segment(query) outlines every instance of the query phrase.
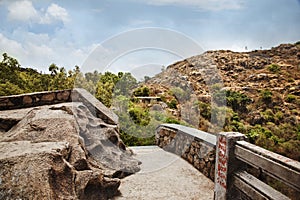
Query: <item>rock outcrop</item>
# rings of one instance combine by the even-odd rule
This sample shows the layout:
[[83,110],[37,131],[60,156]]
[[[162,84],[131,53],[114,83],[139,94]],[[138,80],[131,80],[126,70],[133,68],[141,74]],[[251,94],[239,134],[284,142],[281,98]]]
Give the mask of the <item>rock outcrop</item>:
[[93,115],[87,107],[82,102],[70,102],[15,110],[6,110],[0,112],[1,125],[2,129],[0,132],[0,199],[109,199],[117,193],[121,178],[139,171],[139,166],[140,162],[131,157],[131,152],[127,150],[118,133],[118,125],[108,124],[101,119]]

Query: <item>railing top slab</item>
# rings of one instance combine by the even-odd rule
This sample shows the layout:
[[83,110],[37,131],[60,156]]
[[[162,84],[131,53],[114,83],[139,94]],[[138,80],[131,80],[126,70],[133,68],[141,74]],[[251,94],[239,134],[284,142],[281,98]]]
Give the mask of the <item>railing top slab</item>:
[[196,129],[190,127],[182,126],[184,125],[172,124],[162,124],[158,127],[165,127],[178,130],[182,132],[184,132],[194,137],[198,138],[207,142],[211,144],[216,145],[216,140],[217,140],[215,135],[209,133]]

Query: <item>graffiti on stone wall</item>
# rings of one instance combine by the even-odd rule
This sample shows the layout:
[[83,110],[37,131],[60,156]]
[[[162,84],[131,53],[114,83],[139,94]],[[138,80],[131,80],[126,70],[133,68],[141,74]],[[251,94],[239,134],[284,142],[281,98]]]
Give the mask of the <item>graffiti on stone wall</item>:
[[226,153],[226,137],[222,136],[218,138],[218,149],[219,149],[218,153],[218,157],[217,176],[217,183],[219,184],[226,189],[227,185],[226,186],[227,172],[227,163],[228,159]]

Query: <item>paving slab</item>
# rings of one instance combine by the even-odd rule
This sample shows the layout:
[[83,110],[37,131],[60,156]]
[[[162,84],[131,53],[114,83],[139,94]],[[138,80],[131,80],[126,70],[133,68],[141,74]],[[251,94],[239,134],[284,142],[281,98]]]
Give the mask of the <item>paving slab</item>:
[[141,171],[122,180],[120,188],[120,195],[114,198],[116,200],[152,200],[156,199],[163,200],[206,200],[213,199],[214,183],[191,165],[187,162],[174,154],[167,152],[156,146],[149,146],[145,147],[131,147],[134,153],[136,158],[142,162]]

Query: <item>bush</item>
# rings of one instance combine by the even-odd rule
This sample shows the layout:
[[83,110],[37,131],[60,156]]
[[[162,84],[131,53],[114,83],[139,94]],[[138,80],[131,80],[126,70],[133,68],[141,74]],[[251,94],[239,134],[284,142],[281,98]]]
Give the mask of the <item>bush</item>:
[[208,120],[211,118],[211,108],[210,104],[202,103],[204,102],[199,102],[198,105],[199,103],[199,107],[200,115],[204,118]]
[[149,88],[145,86],[144,86],[142,87],[141,87],[137,89],[133,92],[133,95],[137,97],[145,97],[149,96],[150,92]]
[[281,111],[277,111],[279,112],[276,112],[275,117],[275,121],[276,123],[280,123],[280,122],[283,118],[284,117],[284,113],[281,112]]
[[264,102],[269,103],[272,101],[272,95],[273,95],[271,91],[267,90],[262,90],[261,93],[261,97]]
[[171,117],[167,117],[165,120],[165,123],[180,124],[181,124],[179,120],[176,119]]
[[294,102],[296,100],[296,96],[292,94],[288,94],[286,98],[286,101],[290,103]]
[[143,107],[135,106],[137,107],[130,108],[129,111],[129,115],[132,120],[137,124],[144,126],[148,125],[150,121],[151,120],[150,115],[148,110],[141,108]]
[[128,146],[140,146],[155,145],[155,135],[154,135],[150,137],[142,138],[144,137],[137,137],[130,134],[128,134],[122,130],[120,132],[120,137],[124,143]]
[[275,121],[274,116],[274,114],[272,110],[271,109],[267,109],[267,110],[261,113],[261,115],[265,121],[266,122],[274,122]]
[[172,109],[177,109],[177,107],[178,103],[176,99],[173,99],[169,102],[167,102],[168,107]]
[[237,92],[228,90],[227,92],[226,90],[226,97],[227,105],[231,107],[235,112],[238,111],[244,112],[248,109],[246,109],[246,105],[250,103],[251,101],[251,99],[247,96],[244,94]]
[[270,72],[276,73],[280,71],[281,67],[279,65],[275,64],[269,64],[271,65],[267,65],[269,66],[267,67]]
[[254,126],[256,127],[250,128],[250,129],[246,134],[246,136],[250,139],[248,140],[252,143],[255,143],[256,140],[260,135],[262,131],[262,127],[259,125]]

